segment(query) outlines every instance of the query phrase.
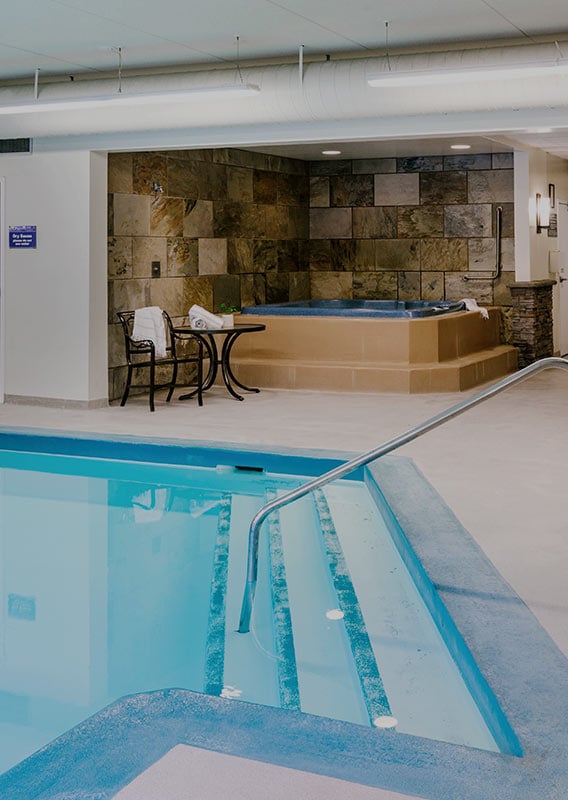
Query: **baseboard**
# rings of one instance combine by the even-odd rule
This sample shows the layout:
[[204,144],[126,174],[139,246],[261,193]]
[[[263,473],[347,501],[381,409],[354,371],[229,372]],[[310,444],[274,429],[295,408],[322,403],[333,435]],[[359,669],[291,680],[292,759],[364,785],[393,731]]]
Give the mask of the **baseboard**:
[[49,398],[28,396],[12,395],[6,394],[3,399],[6,404],[27,405],[45,407],[75,409],[92,409],[106,407],[110,404],[107,397],[94,400],[84,401],[59,398]]

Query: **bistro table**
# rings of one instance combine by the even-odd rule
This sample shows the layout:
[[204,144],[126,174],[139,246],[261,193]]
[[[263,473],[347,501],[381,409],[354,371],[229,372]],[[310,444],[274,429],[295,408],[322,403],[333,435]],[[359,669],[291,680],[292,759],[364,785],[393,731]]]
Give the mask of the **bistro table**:
[[[210,362],[209,371],[203,381],[202,391],[207,391],[214,383],[220,366],[223,380],[228,391],[235,399],[242,401],[244,397],[235,391],[234,385],[245,391],[259,393],[259,389],[246,386],[237,379],[231,367],[230,358],[232,349],[239,336],[245,333],[251,333],[263,331],[266,326],[262,324],[244,324],[238,323],[231,327],[215,329],[203,328],[193,328],[188,325],[174,328],[175,333],[181,335],[190,333],[201,340],[209,355]],[[184,400],[192,397],[198,392],[196,390],[180,396],[178,400]],[[216,340],[216,336],[223,336],[220,358]]]

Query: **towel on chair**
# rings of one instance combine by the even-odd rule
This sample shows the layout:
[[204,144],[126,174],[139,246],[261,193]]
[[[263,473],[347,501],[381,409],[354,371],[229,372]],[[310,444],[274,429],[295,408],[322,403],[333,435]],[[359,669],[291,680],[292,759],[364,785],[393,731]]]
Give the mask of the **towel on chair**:
[[489,319],[489,314],[487,309],[478,305],[476,300],[472,298],[463,298],[462,301],[465,305],[467,311],[478,311],[484,319]]
[[221,329],[223,326],[223,322],[222,318],[210,312],[198,305],[193,304],[189,309],[188,316],[191,328],[196,329]]
[[166,357],[166,334],[162,309],[155,306],[136,309],[134,313],[134,322],[133,326],[132,339],[136,341],[145,340],[151,340],[154,344],[156,357]]
[[134,513],[134,520],[137,524],[142,523],[149,523],[161,520],[166,510],[167,503],[169,496],[169,488],[160,488],[156,489],[152,488],[143,492],[132,498],[132,502]]

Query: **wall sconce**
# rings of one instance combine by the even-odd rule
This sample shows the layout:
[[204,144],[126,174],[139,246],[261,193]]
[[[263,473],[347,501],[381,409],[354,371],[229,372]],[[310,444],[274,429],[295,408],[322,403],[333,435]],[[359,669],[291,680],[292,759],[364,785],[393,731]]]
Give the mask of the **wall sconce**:
[[551,183],[550,182],[548,188],[549,192],[550,208],[553,209],[555,208],[556,199],[555,194],[555,184]]
[[542,197],[540,193],[536,193],[536,232],[540,234],[543,229],[548,229],[550,226],[550,207],[551,203],[549,197]]

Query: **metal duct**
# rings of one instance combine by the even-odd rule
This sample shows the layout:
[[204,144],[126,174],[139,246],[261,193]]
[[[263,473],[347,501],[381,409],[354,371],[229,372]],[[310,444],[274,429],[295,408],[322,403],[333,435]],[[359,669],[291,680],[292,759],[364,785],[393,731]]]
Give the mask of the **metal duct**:
[[[484,48],[452,52],[391,56],[387,62],[385,58],[354,59],[311,63],[304,66],[304,79],[300,82],[297,65],[267,66],[242,69],[242,80],[261,87],[257,96],[218,101],[213,96],[201,95],[182,100],[174,93],[238,82],[241,78],[234,71],[214,70],[181,74],[123,77],[119,95],[116,80],[101,79],[45,84],[40,87],[38,99],[34,100],[33,86],[0,88],[0,136],[32,136],[224,126],[369,119],[510,109],[562,108],[568,106],[568,78],[563,76],[546,78],[532,77],[502,81],[490,78],[461,85],[387,88],[370,88],[367,77],[387,71],[416,72],[550,62],[559,57],[559,49],[552,44]],[[146,104],[133,108],[122,107],[121,100],[134,95],[153,95]],[[69,107],[35,113],[28,106],[63,100]],[[112,103],[95,108],[73,105],[79,101],[97,97],[114,98]],[[15,106],[24,102],[28,108],[20,110]]]

